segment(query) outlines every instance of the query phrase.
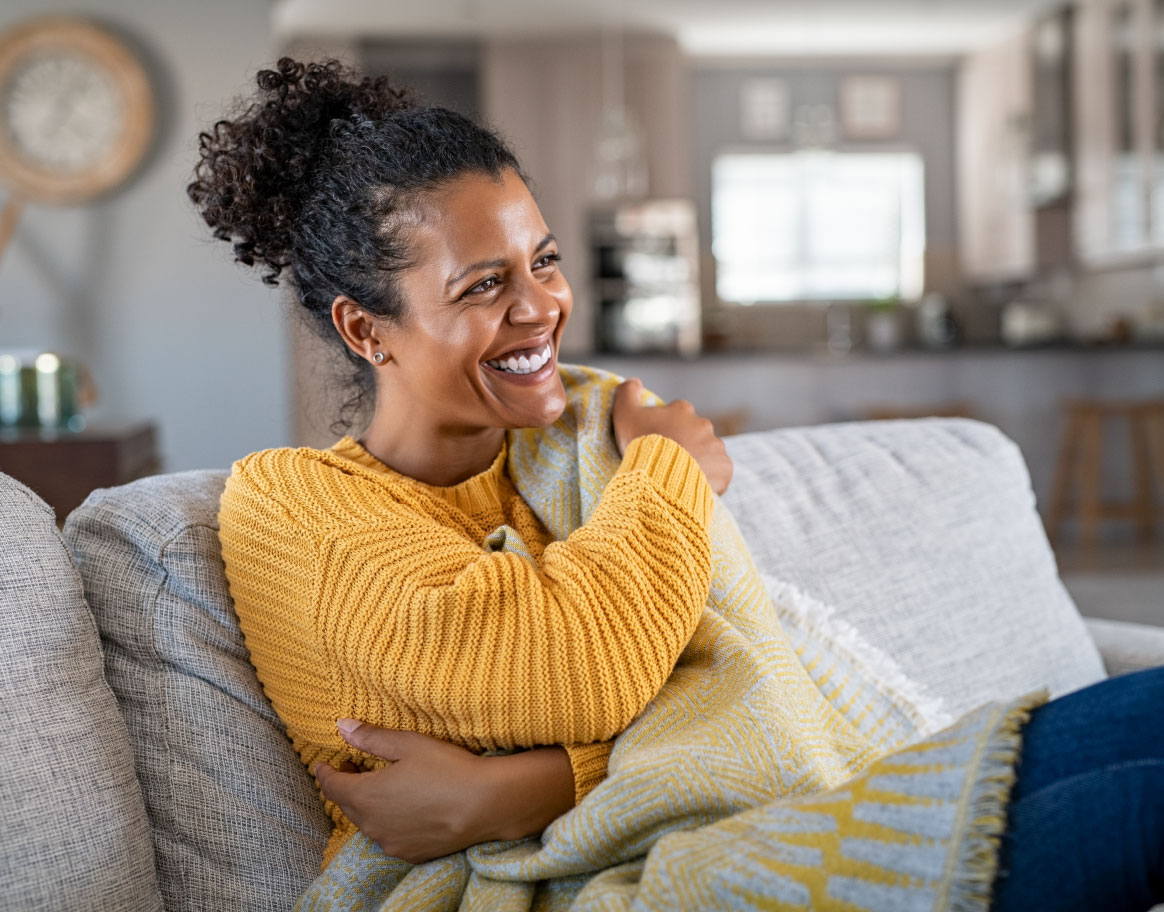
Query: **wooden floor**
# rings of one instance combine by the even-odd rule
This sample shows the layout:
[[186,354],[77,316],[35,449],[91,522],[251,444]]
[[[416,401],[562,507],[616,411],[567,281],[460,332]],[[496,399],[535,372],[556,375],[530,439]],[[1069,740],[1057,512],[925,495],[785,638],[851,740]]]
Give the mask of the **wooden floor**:
[[1145,544],[1132,541],[1108,542],[1090,549],[1070,544],[1061,545],[1054,550],[1061,573],[1076,572],[1098,573],[1135,571],[1164,573],[1164,540]]

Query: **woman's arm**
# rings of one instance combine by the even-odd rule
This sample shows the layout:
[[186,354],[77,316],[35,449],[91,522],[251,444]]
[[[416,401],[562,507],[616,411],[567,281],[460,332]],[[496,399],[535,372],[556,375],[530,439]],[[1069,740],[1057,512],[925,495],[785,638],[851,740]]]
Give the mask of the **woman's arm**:
[[387,730],[342,719],[338,725],[346,741],[359,750],[394,762],[371,772],[358,772],[349,764],[344,772],[322,763],[313,767],[325,799],[335,803],[354,824],[387,854],[416,864],[487,841],[517,839],[540,833],[548,824],[574,806],[574,777],[566,751],[559,747],[540,748],[504,756],[479,756],[454,745],[411,732]]
[[[255,667],[305,763],[335,761],[351,750],[335,735],[334,718],[351,715],[456,741],[477,748],[570,743],[578,796],[602,778],[607,750],[591,744],[620,732],[661,687],[699,619],[710,583],[710,545],[707,527],[712,506],[706,478],[683,445],[651,435],[633,416],[657,422],[669,415],[689,427],[700,420],[681,405],[656,409],[641,408],[633,383],[629,423],[615,422],[624,462],[587,527],[546,549],[541,570],[514,554],[487,554],[473,540],[410,493],[385,490],[387,482],[327,453],[284,450],[256,454],[236,464],[221,504],[221,539],[232,591]],[[685,441],[724,482],[722,445],[711,435],[708,446]]]
[[329,667],[339,715],[359,715],[377,723],[458,741],[473,750],[598,742],[610,739],[625,728],[661,688],[697,625],[708,595],[711,573],[709,524],[713,503],[707,480],[694,459],[674,441],[655,435],[634,439],[589,521],[566,539],[546,547],[539,567],[515,553],[488,553],[461,531],[426,518],[396,518],[392,530],[374,518],[329,534],[320,551],[322,578],[316,601],[317,638]]
[[698,415],[691,404],[685,400],[676,400],[664,405],[643,405],[644,388],[639,378],[630,378],[619,385],[613,398],[612,421],[616,444],[621,456],[636,437],[658,434],[678,442],[698,463],[714,492],[721,495],[728,489],[733,473],[733,463],[722,440],[716,435],[711,421]]

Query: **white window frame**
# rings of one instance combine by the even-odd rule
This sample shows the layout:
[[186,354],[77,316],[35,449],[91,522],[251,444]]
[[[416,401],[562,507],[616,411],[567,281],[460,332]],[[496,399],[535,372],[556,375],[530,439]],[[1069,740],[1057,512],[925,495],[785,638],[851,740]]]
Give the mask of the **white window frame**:
[[[925,241],[924,159],[915,149],[878,147],[874,149],[852,148],[837,151],[773,149],[723,150],[713,158],[711,177],[712,249],[717,262],[716,287],[720,300],[742,305],[869,300],[890,297],[916,301],[923,294]],[[836,170],[836,163],[844,158],[853,163],[853,172],[896,174],[902,192],[896,212],[886,221],[893,221],[898,238],[892,255],[863,263],[852,261],[835,269],[810,246],[810,196],[815,179],[822,186],[820,174]],[[737,177],[734,203],[738,206],[762,205],[763,159],[775,157],[784,173],[776,179],[784,183],[781,193],[793,187],[794,203],[782,212],[752,213],[733,229],[723,226],[724,206],[733,204],[730,194],[717,195],[717,169],[735,164],[756,169],[756,178]],[[784,237],[784,245],[779,252],[772,250],[772,239]]]

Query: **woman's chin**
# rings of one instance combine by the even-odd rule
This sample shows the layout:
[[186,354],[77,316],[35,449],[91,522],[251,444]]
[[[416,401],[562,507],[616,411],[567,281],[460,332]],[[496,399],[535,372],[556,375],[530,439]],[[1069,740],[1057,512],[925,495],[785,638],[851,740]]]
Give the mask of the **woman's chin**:
[[539,428],[548,426],[557,421],[565,410],[566,400],[564,389],[559,382],[557,390],[549,394],[540,402],[536,406],[513,415],[509,427],[514,429],[523,428]]
[[565,408],[564,396],[561,404],[556,407],[543,410],[535,414],[531,414],[523,418],[518,418],[519,422],[511,426],[515,428],[542,428],[550,426],[560,418]]

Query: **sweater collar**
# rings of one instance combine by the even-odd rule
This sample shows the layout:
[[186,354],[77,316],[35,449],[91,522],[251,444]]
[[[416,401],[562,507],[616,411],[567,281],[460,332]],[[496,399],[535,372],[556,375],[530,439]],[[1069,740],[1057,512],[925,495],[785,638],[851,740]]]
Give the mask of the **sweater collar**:
[[489,467],[482,472],[452,486],[442,486],[430,485],[400,473],[383,463],[365,449],[363,445],[351,436],[344,436],[330,448],[332,452],[365,468],[399,482],[415,487],[449,503],[470,514],[475,514],[496,506],[499,499],[499,491],[505,472],[508,446],[506,441]]

